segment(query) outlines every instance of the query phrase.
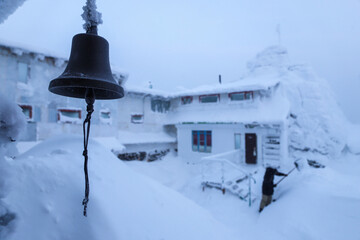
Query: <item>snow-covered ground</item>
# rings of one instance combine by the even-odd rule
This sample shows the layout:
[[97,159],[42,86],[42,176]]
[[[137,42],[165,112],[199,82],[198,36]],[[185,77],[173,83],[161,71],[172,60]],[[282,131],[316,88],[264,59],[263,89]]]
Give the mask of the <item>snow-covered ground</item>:
[[[183,159],[169,157],[164,160],[150,163],[140,162],[127,162],[126,164],[135,170],[153,178],[167,186],[178,191],[207,210],[220,222],[234,230],[239,239],[360,239],[360,188],[356,183],[360,183],[360,156],[348,155],[335,160],[323,169],[317,169],[304,165],[299,171],[295,171],[279,185],[273,197],[278,200],[258,214],[259,200],[250,208],[247,203],[242,201],[230,194],[223,195],[218,189],[206,189],[203,193],[200,184],[200,171],[199,166],[186,163]],[[257,181],[256,190],[260,195],[263,170],[256,175]]]
[[[304,164],[300,171],[295,171],[277,187],[274,197],[278,200],[258,214],[259,199],[251,206],[228,193],[224,195],[217,189],[207,189],[203,192],[201,187],[200,164],[189,164],[183,159],[173,156],[168,156],[162,160],[153,162],[121,162],[106,148],[94,141],[89,144],[90,198],[87,218],[83,217],[81,203],[84,192],[84,185],[82,149],[82,138],[78,136],[62,136],[42,142],[13,160],[7,160],[10,171],[10,191],[3,200],[9,211],[16,213],[16,219],[10,224],[12,232],[2,235],[3,239],[183,239],[360,239],[360,189],[358,185],[360,181],[360,155],[346,154],[332,161],[323,169],[315,169]],[[261,194],[262,169],[256,176],[255,191]]]
[[9,186],[7,194],[2,200],[2,204],[6,207],[8,212],[15,214],[15,218],[6,226],[5,231],[0,232],[1,239],[13,240],[30,239],[137,239],[237,239],[232,229],[219,222],[205,209],[179,193],[141,174],[135,172],[118,159],[107,149],[95,141],[89,141],[89,152],[90,200],[88,206],[88,218],[82,215],[82,201],[84,193],[83,159],[82,152],[82,138],[78,136],[62,136],[41,142],[26,152],[14,159],[7,159],[8,177]]

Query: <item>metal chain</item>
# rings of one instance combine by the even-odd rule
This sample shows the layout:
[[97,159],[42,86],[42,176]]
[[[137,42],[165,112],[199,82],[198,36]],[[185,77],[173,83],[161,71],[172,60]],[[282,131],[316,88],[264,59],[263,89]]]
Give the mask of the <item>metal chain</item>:
[[[85,197],[82,202],[82,205],[84,205],[84,209],[83,212],[84,216],[87,216],[87,204],[89,200],[89,190],[90,192],[89,186],[88,169],[87,164],[88,166],[88,154],[87,149],[90,131],[91,117],[91,115],[94,110],[93,106],[93,102],[88,102],[87,109],[87,115],[85,120],[84,121],[83,126],[84,144],[84,148],[83,155],[85,159],[84,162],[85,183]],[[86,124],[87,122],[87,126],[86,128]]]

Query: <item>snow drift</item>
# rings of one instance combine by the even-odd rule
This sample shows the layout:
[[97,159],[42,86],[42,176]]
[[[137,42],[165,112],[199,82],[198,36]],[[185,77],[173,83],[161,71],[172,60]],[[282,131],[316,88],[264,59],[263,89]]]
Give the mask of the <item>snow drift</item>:
[[4,238],[8,240],[26,239],[137,239],[234,239],[231,232],[223,225],[215,220],[209,213],[185,197],[153,180],[134,172],[118,159],[109,151],[94,141],[89,141],[89,158],[90,200],[88,206],[88,217],[83,216],[81,202],[83,198],[84,190],[83,159],[82,154],[82,137],[62,136],[45,141],[39,144],[10,163],[11,175],[11,190],[3,200],[16,215],[15,222],[15,230]]
[[289,102],[288,125],[289,123],[288,133],[289,151],[291,157],[298,158],[305,155],[307,159],[323,160],[338,156],[344,148],[346,141],[346,132],[343,127],[348,124],[335,99],[335,97],[327,82],[319,77],[306,65],[294,65],[290,63],[287,51],[285,48],[278,46],[272,46],[259,53],[256,58],[248,63],[248,72],[243,79],[254,78],[271,79],[276,78],[280,80],[280,86],[276,94],[282,95],[284,102]]
[[[6,205],[3,201],[3,199],[8,193],[10,189],[9,182],[10,177],[8,160],[16,154],[16,148],[14,142],[17,138],[20,132],[24,129],[25,123],[25,118],[22,112],[20,107],[15,104],[11,102],[6,98],[0,95],[0,160],[0,237],[2,240],[2,235],[7,233],[11,226],[11,222],[14,218],[14,214],[10,212]],[[10,225],[9,228],[5,226]]]

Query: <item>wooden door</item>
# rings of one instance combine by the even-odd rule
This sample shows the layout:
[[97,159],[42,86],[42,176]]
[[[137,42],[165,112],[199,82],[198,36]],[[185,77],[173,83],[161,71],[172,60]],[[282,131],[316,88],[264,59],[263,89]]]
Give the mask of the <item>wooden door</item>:
[[245,162],[248,164],[256,164],[257,162],[257,138],[256,134],[250,133],[246,134],[245,135],[245,152]]

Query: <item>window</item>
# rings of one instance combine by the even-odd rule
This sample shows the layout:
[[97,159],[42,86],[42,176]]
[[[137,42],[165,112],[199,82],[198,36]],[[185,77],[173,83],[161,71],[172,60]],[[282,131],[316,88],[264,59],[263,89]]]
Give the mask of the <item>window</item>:
[[181,97],[181,104],[184,105],[192,103],[193,97],[191,96],[183,96],[185,97]]
[[229,93],[229,97],[231,100],[232,101],[238,101],[249,100],[253,99],[253,91],[248,91],[244,92],[239,92]]
[[193,151],[202,152],[206,152],[210,153],[211,152],[212,144],[212,135],[211,131],[192,131],[192,149]]
[[111,111],[107,109],[103,109],[101,110],[100,111],[100,122],[104,124],[108,124],[110,125],[112,124],[112,120],[110,112]]
[[143,123],[143,120],[144,118],[142,114],[135,114],[131,115],[131,122],[134,123]]
[[170,108],[170,101],[166,100],[158,99],[152,99],[151,102],[151,107],[152,111],[157,112],[162,112],[160,113],[167,112]]
[[79,109],[58,109],[58,122],[65,123],[73,123],[80,124],[81,122],[81,110]]
[[29,74],[29,65],[25,63],[21,62],[18,62],[18,81],[20,82],[27,83],[28,78]]
[[220,95],[218,94],[214,94],[210,95],[203,95],[199,96],[199,101],[202,103],[211,103],[218,102],[220,98]]
[[241,134],[237,133],[234,134],[235,145],[235,149],[240,149],[241,147],[240,143],[241,145]]
[[28,121],[32,121],[33,119],[33,113],[32,106],[28,105],[19,105],[22,109],[22,111],[26,117],[26,118]]

